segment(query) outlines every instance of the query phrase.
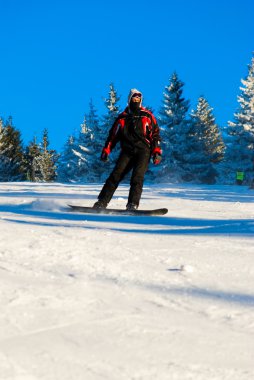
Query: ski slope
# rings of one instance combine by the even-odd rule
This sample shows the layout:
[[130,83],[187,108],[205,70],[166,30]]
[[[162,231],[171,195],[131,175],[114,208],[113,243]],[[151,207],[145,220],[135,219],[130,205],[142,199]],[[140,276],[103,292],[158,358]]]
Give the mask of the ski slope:
[[[169,213],[162,217],[137,217],[70,213],[67,203],[92,205],[102,185],[80,185],[17,183],[0,183],[0,380],[250,380],[254,377],[254,192],[246,187],[178,185],[145,186],[140,208],[168,207]],[[128,186],[121,185],[110,205],[115,208],[124,208],[127,202]]]

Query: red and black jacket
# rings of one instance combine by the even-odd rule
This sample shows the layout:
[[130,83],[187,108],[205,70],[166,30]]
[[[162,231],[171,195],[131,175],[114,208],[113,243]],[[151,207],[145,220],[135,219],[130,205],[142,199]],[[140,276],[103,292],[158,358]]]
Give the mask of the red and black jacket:
[[162,153],[160,146],[160,133],[158,125],[156,119],[152,113],[144,107],[140,107],[138,114],[130,112],[128,106],[117,118],[109,132],[103,151],[109,155],[119,141],[122,149],[126,150],[131,149],[136,146],[142,146],[147,149],[150,149],[151,155],[153,155],[157,153],[161,155]]

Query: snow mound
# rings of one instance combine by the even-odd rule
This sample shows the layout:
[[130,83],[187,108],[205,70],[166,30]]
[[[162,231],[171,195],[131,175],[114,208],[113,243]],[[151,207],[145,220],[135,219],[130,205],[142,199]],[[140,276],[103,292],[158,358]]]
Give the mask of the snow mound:
[[31,209],[37,211],[62,211],[64,208],[63,203],[62,205],[61,201],[45,199],[39,199],[41,198],[34,200],[30,205]]

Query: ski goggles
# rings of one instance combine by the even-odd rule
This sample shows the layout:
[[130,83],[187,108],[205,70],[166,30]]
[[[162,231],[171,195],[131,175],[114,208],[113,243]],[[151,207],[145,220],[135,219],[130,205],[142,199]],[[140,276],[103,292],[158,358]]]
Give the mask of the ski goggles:
[[139,93],[134,93],[132,96],[132,98],[136,97],[141,98],[141,94]]

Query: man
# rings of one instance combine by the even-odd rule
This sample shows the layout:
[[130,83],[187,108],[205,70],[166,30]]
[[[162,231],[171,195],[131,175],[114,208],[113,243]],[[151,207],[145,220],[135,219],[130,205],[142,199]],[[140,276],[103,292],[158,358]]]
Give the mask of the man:
[[153,114],[148,110],[142,106],[142,93],[136,89],[132,89],[129,94],[127,107],[116,119],[110,131],[101,155],[101,161],[107,161],[110,153],[118,142],[120,142],[121,148],[121,152],[114,169],[106,181],[98,197],[98,201],[92,207],[101,209],[106,208],[119,184],[127,174],[132,170],[128,202],[126,206],[127,210],[134,210],[138,208],[143,188],[144,175],[147,170],[151,155],[155,165],[159,164],[161,160],[160,136],[157,122]]

